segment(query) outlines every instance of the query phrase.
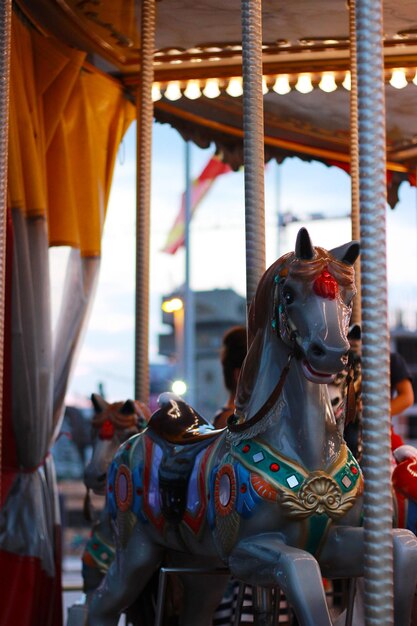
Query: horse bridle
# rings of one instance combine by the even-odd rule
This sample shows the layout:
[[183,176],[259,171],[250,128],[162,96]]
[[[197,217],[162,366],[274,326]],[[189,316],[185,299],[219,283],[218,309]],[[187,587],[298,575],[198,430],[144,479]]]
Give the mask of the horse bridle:
[[[299,334],[295,325],[289,316],[284,304],[282,295],[285,279],[278,275],[273,279],[277,287],[274,294],[274,311],[272,323],[273,330],[283,342],[290,345],[290,350],[286,364],[281,372],[279,379],[277,383],[269,397],[259,410],[250,418],[243,422],[239,422],[240,417],[235,413],[230,416],[228,420],[227,426],[230,431],[234,433],[240,433],[247,430],[259,422],[272,408],[278,400],[282,392],[289,370],[293,357],[300,357],[302,353],[297,341]],[[353,420],[355,409],[353,382],[353,367],[352,364],[348,371],[347,382],[347,394],[346,423]],[[282,335],[282,328],[287,336],[287,341]]]

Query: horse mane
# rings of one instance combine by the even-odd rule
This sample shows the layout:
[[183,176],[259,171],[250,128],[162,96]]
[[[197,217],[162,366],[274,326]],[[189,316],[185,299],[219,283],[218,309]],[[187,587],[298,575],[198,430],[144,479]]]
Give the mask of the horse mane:
[[237,413],[243,415],[253,392],[257,377],[264,347],[268,341],[276,341],[277,339],[273,332],[272,323],[275,316],[275,308],[278,303],[278,283],[280,278],[290,277],[308,283],[313,281],[326,269],[342,289],[355,289],[354,280],[354,270],[352,266],[338,260],[326,250],[320,247],[314,247],[315,255],[311,260],[297,258],[294,252],[287,253],[274,262],[266,271],[260,279],[255,295],[250,305],[248,315],[248,352],[242,367],[238,383],[235,404]]

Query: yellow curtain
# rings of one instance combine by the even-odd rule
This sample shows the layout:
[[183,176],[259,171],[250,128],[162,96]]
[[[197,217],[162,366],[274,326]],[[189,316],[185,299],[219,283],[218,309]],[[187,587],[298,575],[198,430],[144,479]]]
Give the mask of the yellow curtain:
[[124,133],[135,115],[134,106],[127,100],[119,83],[109,77],[92,70],[82,69],[85,53],[68,48],[56,41],[42,36],[25,26],[14,15],[12,37],[11,94],[9,156],[9,200],[12,208],[20,208],[27,217],[44,216],[48,219],[49,245],[67,245],[78,248],[83,256],[96,256],[100,254],[100,243],[117,149]]

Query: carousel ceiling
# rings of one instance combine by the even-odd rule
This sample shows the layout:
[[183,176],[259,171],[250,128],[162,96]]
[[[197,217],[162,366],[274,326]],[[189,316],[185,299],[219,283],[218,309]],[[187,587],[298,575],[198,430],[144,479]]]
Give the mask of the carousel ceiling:
[[[263,59],[266,156],[281,159],[294,154],[306,159],[317,159],[349,168],[349,7],[343,0],[294,0],[284,3],[266,0],[263,4]],[[237,167],[242,159],[241,36],[240,2],[233,0],[160,0],[157,4],[154,99],[156,120],[174,125],[185,136],[204,146],[214,141],[232,166]],[[42,32],[88,52],[90,63],[118,77],[133,94],[139,78],[140,18],[140,3],[130,0],[17,0],[16,7]],[[387,156],[390,171],[399,179],[414,176],[417,160],[417,8],[415,0],[384,0],[384,42],[387,124]]]

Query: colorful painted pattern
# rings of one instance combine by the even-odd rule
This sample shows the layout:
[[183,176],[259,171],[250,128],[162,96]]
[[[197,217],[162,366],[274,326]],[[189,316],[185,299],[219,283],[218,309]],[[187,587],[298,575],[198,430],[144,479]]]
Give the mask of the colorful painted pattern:
[[94,531],[87,543],[83,556],[83,566],[92,567],[97,568],[101,573],[105,574],[107,571],[114,557],[115,551],[114,546],[110,545],[102,539],[98,533]]
[[[114,520],[119,513],[127,513],[132,512],[141,522],[150,523],[163,534],[166,522],[162,513],[159,486],[158,474],[163,455],[162,448],[148,437],[137,435],[126,442],[118,451],[108,471],[107,495],[108,509],[111,516]],[[187,491],[187,504],[182,523],[195,534],[199,535],[204,525],[206,517],[207,505],[205,482],[205,472],[211,449],[210,447],[201,451],[197,456],[190,478]],[[143,446],[144,457],[143,462],[134,465],[132,459],[134,451],[139,444]]]

